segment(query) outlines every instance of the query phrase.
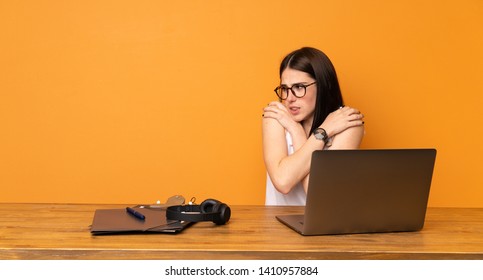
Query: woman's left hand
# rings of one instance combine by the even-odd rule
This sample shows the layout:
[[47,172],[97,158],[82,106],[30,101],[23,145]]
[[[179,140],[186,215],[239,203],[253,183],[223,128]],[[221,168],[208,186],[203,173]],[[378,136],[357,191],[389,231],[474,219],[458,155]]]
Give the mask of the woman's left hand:
[[266,118],[271,118],[277,120],[280,124],[282,126],[287,130],[290,131],[294,126],[299,125],[292,117],[285,106],[282,103],[275,101],[270,103],[264,109],[263,117]]

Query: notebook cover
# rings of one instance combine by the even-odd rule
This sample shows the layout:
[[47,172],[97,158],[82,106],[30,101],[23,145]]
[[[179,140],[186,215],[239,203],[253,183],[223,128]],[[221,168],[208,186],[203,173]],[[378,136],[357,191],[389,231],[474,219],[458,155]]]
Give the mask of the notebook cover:
[[179,232],[191,224],[188,222],[173,220],[167,220],[165,209],[136,208],[136,210],[144,215],[145,219],[141,220],[128,213],[125,208],[121,209],[99,209],[95,211],[93,222],[90,230],[92,234],[103,234],[130,233],[140,232],[175,233]]

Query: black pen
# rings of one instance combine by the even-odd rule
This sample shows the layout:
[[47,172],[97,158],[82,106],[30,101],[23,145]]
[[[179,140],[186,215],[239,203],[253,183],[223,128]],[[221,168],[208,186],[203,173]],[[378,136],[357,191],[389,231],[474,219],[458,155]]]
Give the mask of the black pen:
[[128,207],[126,207],[126,211],[131,214],[137,218],[141,220],[145,220],[145,216],[141,213],[137,211],[132,208]]

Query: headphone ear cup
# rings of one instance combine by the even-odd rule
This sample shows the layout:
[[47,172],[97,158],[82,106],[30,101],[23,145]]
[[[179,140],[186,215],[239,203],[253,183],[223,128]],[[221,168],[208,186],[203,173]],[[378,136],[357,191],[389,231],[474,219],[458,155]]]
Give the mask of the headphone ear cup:
[[218,212],[217,213],[214,217],[213,222],[217,225],[222,225],[226,224],[229,220],[231,216],[231,210],[229,206],[223,203],[219,203],[213,207],[216,208],[214,212]]
[[221,202],[217,200],[213,199],[207,199],[200,204],[200,209],[201,213],[210,213],[217,212],[213,209],[219,204],[221,204]]
[[200,204],[200,212],[204,214],[208,213],[213,214],[213,222],[218,225],[222,225],[228,222],[231,216],[231,210],[229,206],[215,199],[207,199]]

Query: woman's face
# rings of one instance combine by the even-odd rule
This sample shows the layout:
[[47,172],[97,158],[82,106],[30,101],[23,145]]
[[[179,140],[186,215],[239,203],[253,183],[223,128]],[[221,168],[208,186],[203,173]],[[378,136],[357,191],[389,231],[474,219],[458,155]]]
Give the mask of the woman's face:
[[[290,89],[287,99],[283,101],[283,103],[291,114],[294,120],[300,123],[307,123],[311,125],[313,120],[315,108],[316,101],[317,87],[315,83],[313,85],[306,87],[306,92],[305,96],[299,98],[294,96]],[[308,85],[314,83],[315,79],[311,77],[308,73],[296,70],[290,68],[286,68],[282,73],[281,78],[281,85],[290,88],[295,84],[299,84]]]

